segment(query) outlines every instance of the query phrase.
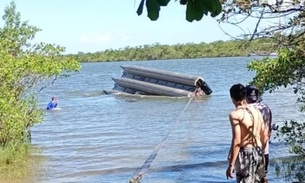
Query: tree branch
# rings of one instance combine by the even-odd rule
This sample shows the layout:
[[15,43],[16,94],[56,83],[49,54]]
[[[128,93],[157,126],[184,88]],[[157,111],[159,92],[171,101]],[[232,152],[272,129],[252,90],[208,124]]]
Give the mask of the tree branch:
[[250,43],[252,41],[254,37],[257,32],[257,29],[264,14],[264,12],[265,8],[264,8],[258,21],[256,24],[256,26],[252,35],[250,39]]

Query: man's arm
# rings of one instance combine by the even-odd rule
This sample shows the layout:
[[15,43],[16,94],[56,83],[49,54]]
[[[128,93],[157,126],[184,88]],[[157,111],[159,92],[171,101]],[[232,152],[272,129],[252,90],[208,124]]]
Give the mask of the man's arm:
[[[230,160],[232,148],[232,146],[230,146],[230,148],[228,154],[227,159]],[[233,140],[233,137],[232,140],[231,144],[232,144]]]
[[51,108],[51,102],[49,102],[47,106],[47,110],[50,110]]
[[268,130],[268,137],[270,140],[272,129],[272,112],[270,108],[269,107],[270,117],[270,118],[268,126],[269,127]]
[[236,111],[235,111],[231,113],[229,117],[231,125],[232,131],[232,141],[230,151],[229,166],[232,166],[232,168],[235,164],[236,159],[238,155],[240,149],[241,137],[241,132],[238,115],[237,115]]
[[[263,117],[261,116],[263,115],[257,115],[259,116],[259,120],[260,126],[261,127],[260,130],[260,140],[262,144],[262,149],[265,150],[266,144],[268,140],[268,131],[267,133]],[[258,112],[260,112],[259,110]]]

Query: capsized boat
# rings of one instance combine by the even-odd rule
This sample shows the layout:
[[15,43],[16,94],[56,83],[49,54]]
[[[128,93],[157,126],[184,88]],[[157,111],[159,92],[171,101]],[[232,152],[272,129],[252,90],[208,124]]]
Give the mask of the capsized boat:
[[112,90],[108,91],[104,89],[104,93],[109,94],[119,94],[144,95],[170,96],[175,97],[190,97],[196,92],[200,95],[210,95],[212,92],[211,88],[209,87],[202,77],[180,73],[151,68],[140,66],[132,65],[127,66],[121,66],[123,73],[121,78],[112,78],[115,84]]

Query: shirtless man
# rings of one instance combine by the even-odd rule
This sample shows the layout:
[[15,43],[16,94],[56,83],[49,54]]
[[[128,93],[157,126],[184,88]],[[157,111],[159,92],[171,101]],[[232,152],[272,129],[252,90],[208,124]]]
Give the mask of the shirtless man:
[[259,183],[264,182],[265,178],[264,163],[264,154],[263,152],[266,144],[267,138],[267,134],[265,130],[264,122],[261,114],[258,109],[250,105],[248,106],[245,98],[246,96],[246,91],[245,87],[241,84],[234,84],[230,89],[230,94],[232,101],[236,108],[230,113],[229,117],[232,129],[232,141],[230,150],[228,158],[229,160],[229,165],[227,169],[226,174],[227,178],[233,178],[233,171],[235,167],[236,173],[236,179],[238,183]]
[[269,143],[271,135],[272,129],[272,112],[270,108],[265,104],[263,102],[259,101],[259,91],[257,87],[253,85],[249,85],[247,86],[246,87],[246,99],[248,104],[253,105],[257,108],[259,109],[263,116],[263,118],[265,125],[265,130],[267,131],[268,135],[268,140],[264,151],[265,163],[265,171],[266,175],[268,173],[269,155]]

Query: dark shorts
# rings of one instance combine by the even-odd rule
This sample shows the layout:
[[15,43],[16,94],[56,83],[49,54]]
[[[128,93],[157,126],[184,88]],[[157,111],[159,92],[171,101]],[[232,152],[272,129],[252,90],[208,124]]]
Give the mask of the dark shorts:
[[266,177],[265,173],[264,158],[264,154],[261,148],[259,147],[249,147],[251,148],[245,147],[247,148],[241,148],[237,159],[235,169],[236,167],[236,175],[237,183],[259,183],[263,182],[265,177]]
[[269,159],[269,154],[266,154],[264,155],[265,159],[265,172],[267,175],[268,171]]

